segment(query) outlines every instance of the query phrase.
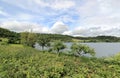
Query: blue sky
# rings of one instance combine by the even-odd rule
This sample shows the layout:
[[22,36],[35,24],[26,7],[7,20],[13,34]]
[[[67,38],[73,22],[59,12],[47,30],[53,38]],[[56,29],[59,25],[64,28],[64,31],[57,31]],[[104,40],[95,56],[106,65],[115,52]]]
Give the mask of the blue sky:
[[120,8],[119,10],[120,4],[120,0],[0,0],[0,26],[4,28],[7,28],[13,31],[20,32],[25,31],[29,31],[31,28],[34,32],[45,33],[53,33],[70,35],[77,36],[90,36],[105,35],[120,36]]

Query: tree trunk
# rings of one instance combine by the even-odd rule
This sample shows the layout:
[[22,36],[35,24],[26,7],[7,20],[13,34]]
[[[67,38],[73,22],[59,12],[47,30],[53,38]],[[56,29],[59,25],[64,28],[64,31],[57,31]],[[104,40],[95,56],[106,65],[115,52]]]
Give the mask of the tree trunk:
[[42,50],[44,50],[44,46],[42,46]]
[[60,50],[58,48],[57,50],[58,54]]

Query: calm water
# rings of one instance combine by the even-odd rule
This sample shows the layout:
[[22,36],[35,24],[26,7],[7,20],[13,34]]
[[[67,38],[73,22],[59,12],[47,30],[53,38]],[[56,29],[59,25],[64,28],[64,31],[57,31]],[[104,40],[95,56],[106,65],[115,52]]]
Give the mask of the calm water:
[[[93,47],[96,53],[96,57],[105,57],[112,56],[118,53],[119,51],[120,53],[120,43],[82,43],[80,44],[85,44],[91,47],[92,49]],[[68,48],[65,50],[63,51],[67,51],[71,49],[69,49],[72,44],[73,43],[64,43],[66,44]],[[41,49],[41,47],[37,45],[36,49],[37,47],[37,49]]]
[[[92,48],[94,48],[94,49],[96,53],[96,57],[105,57],[112,56],[120,52],[120,43],[82,43],[80,44],[85,44]],[[72,43],[66,43],[67,46],[70,47]]]

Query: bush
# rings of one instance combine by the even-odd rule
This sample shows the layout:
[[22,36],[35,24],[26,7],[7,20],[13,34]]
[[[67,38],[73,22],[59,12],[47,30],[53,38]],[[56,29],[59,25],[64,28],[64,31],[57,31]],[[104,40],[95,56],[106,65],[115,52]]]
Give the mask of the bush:
[[8,45],[8,43],[6,42],[0,42],[0,45]]
[[79,56],[83,55],[84,54],[89,54],[93,56],[95,55],[95,53],[94,49],[93,49],[86,45],[81,44],[73,43],[71,47],[71,49],[74,55],[75,54]]
[[54,42],[53,46],[53,50],[57,51],[57,53],[61,52],[59,51],[62,50],[66,48],[66,44],[65,46],[62,41],[58,41]]

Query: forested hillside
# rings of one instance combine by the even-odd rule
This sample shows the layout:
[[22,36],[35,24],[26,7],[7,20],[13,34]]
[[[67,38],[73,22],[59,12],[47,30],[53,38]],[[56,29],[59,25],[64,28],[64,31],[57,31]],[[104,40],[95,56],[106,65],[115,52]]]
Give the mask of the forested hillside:
[[107,36],[101,35],[103,36],[90,37],[74,37],[74,39],[77,39],[82,41],[83,42],[120,42],[120,37],[111,36]]
[[8,30],[9,29],[0,28],[0,37],[6,38],[13,37],[18,37],[19,34],[15,32]]
[[4,42],[4,39],[8,39],[8,41],[6,42],[11,43],[20,43],[20,34],[9,30],[8,29],[0,28],[0,40],[2,41],[3,40]]
[[[43,34],[39,33],[36,33],[38,38],[39,35],[39,37],[43,37],[44,36],[48,38],[52,41],[57,40],[61,40],[65,42],[69,42],[72,41],[72,36],[65,35],[55,34],[45,34],[41,33]],[[9,29],[0,28],[0,38],[8,38],[10,40],[15,40],[13,39],[18,40],[20,39],[20,34],[22,33],[18,33],[8,30]]]
[[[56,34],[52,34],[38,33],[34,33],[38,36],[35,37],[43,37],[43,36],[50,39],[50,41],[60,40],[66,42],[78,41],[81,42],[120,42],[120,37],[110,36],[103,36],[89,37],[79,37],[81,36],[75,37],[67,35]],[[15,42],[20,43],[20,34],[22,33],[18,33],[8,30],[9,29],[0,28],[0,38],[8,38],[10,43],[17,43]]]
[[57,40],[61,40],[65,42],[69,42],[73,40],[71,39],[74,37],[71,36],[58,34],[42,34],[38,33],[37,35],[43,37],[41,36],[46,36],[48,38],[52,41]]

